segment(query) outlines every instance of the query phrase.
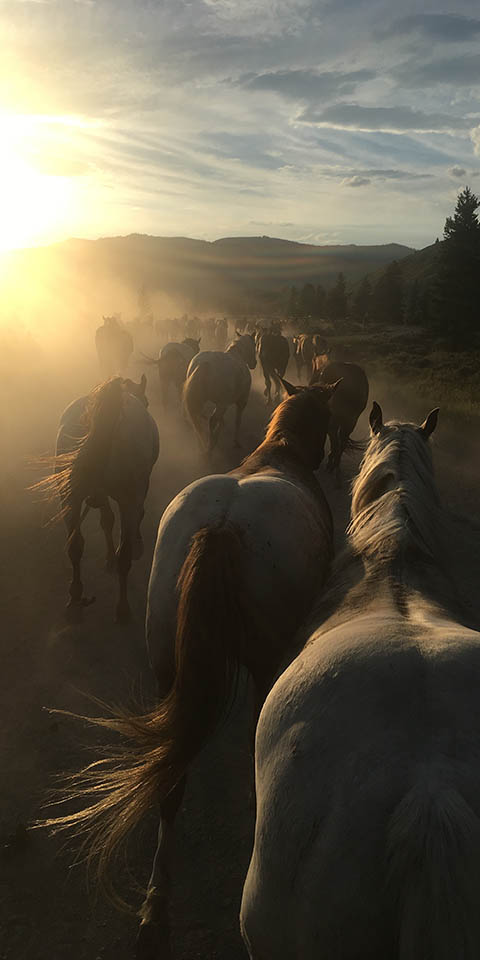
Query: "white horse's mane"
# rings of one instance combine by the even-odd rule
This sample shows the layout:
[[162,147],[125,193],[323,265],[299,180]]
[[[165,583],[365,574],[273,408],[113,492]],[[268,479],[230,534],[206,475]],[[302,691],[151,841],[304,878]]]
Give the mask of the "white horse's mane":
[[352,519],[348,529],[350,542],[356,553],[380,562],[390,559],[401,551],[411,549],[431,560],[437,552],[437,537],[439,520],[438,497],[434,480],[431,454],[428,442],[421,429],[413,424],[393,421],[383,426],[379,434],[373,437],[368,447],[353,485],[352,496]]

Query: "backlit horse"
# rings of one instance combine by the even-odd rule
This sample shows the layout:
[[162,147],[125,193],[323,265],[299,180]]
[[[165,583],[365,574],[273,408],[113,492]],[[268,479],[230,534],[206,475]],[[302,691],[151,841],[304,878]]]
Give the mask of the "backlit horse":
[[[250,370],[256,367],[255,339],[248,334],[239,336],[224,352],[214,351],[202,351],[195,356],[189,366],[183,394],[185,410],[203,447],[210,453],[215,446],[220,432],[223,427],[225,412],[230,405],[236,405],[235,436],[235,444],[239,447],[239,433],[242,415],[249,397],[251,386]],[[204,409],[208,401],[214,405],[214,409],[208,420],[207,437],[205,432]]]
[[243,934],[252,960],[351,960],[476,960],[480,955],[480,704],[480,633],[473,629],[455,594],[428,441],[437,421],[437,409],[430,413],[421,427],[396,421],[384,424],[380,407],[374,403],[370,418],[372,437],[353,489],[352,514],[347,551],[337,560],[329,588],[311,618],[303,651],[274,685],[259,719],[256,743],[257,818],[254,849],[243,895],[241,918]]
[[[59,491],[67,534],[68,553],[72,566],[72,578],[68,608],[72,617],[79,617],[82,608],[94,601],[84,596],[81,578],[81,562],[84,546],[84,538],[81,531],[82,522],[91,508],[100,509],[100,521],[106,540],[108,569],[118,568],[119,596],[116,613],[117,621],[123,622],[129,619],[129,608],[127,596],[127,580],[133,557],[140,555],[143,549],[140,527],[151,472],[159,453],[158,429],[146,408],[148,404],[145,396],[146,378],[142,377],[140,384],[118,378],[107,381],[69,405],[61,417],[57,438],[55,474],[37,486]],[[121,527],[119,547],[116,551],[113,540],[114,515],[109,501],[110,497],[118,503]]]
[[269,332],[260,332],[257,337],[257,350],[265,381],[265,394],[267,404],[271,402],[271,396],[272,378],[275,385],[275,397],[278,403],[280,396],[281,383],[279,377],[282,378],[286,372],[290,356],[290,348],[288,340],[281,333],[281,327],[273,327]]
[[284,384],[293,395],[276,409],[262,445],[229,475],[212,475],[192,483],[170,503],[160,524],[148,591],[147,636],[149,655],[158,682],[159,704],[148,716],[130,718],[126,715],[99,722],[123,734],[131,743],[116,758],[81,774],[78,781],[93,787],[92,806],[60,822],[86,828],[94,835],[94,844],[105,865],[119,843],[149,807],[161,801],[159,844],[142,916],[138,957],[168,957],[168,905],[170,896],[173,823],[184,793],[185,775],[192,760],[215,729],[233,695],[238,667],[246,667],[254,682],[256,715],[280,664],[289,655],[296,630],[326,578],[332,557],[333,532],[331,512],[314,472],[322,461],[329,415],[328,401],[336,387],[295,388]]
[[175,388],[180,399],[181,399],[188,366],[195,355],[200,351],[200,339],[187,338],[180,342],[167,342],[160,352],[157,361],[149,357],[143,357],[150,364],[156,364],[158,368],[162,401],[165,410],[168,405],[168,397],[171,385]]
[[329,434],[330,448],[327,464],[327,470],[335,472],[337,484],[340,484],[340,465],[342,456],[345,450],[362,447],[350,438],[355,428],[357,421],[367,404],[369,392],[369,385],[367,377],[363,368],[353,363],[341,362],[324,363],[324,358],[320,355],[314,359],[314,368],[310,383],[333,383],[341,379],[340,387],[332,399],[331,406],[332,414],[329,426]]
[[133,349],[133,339],[129,331],[124,328],[118,321],[116,317],[103,317],[103,325],[96,329],[95,340],[98,358],[103,377],[108,378],[118,374],[123,376],[126,371]]

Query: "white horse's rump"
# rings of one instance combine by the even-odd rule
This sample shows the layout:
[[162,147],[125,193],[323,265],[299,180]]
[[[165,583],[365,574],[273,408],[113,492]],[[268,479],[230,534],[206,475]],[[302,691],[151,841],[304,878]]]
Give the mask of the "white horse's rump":
[[[174,499],[163,515],[158,534],[148,592],[147,623],[147,642],[151,663],[161,685],[168,689],[173,675],[177,616],[176,584],[194,535],[201,528],[230,528],[240,533],[243,551],[241,592],[253,617],[258,623],[260,632],[270,630],[273,636],[279,629],[282,637],[291,635],[298,620],[298,614],[324,574],[329,557],[325,510],[309,491],[285,477],[268,475],[238,476],[213,475],[194,482]],[[277,634],[280,647],[284,644]]]
[[421,428],[399,423],[384,424],[377,404],[371,414],[373,437],[354,488],[349,551],[339,560],[324,602],[318,605],[303,651],[275,684],[260,715],[256,743],[257,819],[254,849],[243,894],[240,925],[252,960],[479,960],[480,953],[480,708],[480,633],[466,626],[455,603],[437,539],[441,522],[427,441],[436,421],[435,411]]
[[[236,405],[235,443],[239,443],[239,432],[242,414],[249,397],[251,386],[251,378],[250,369],[254,369],[256,365],[255,340],[249,335],[241,335],[239,339],[230,345],[224,353],[217,351],[202,351],[193,358],[188,368],[184,391],[184,400],[186,411],[203,446],[211,451],[216,444],[226,410],[231,405]],[[215,408],[208,422],[208,438],[205,437],[205,423],[203,413],[207,401],[214,404]]]

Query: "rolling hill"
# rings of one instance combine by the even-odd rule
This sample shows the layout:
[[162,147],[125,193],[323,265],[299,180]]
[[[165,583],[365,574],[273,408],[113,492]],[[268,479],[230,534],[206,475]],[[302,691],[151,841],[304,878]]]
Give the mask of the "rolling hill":
[[210,242],[179,237],[167,238],[142,235],[96,239],[73,239],[50,246],[12,252],[4,262],[3,284],[7,283],[10,291],[19,291],[27,283],[31,300],[38,303],[45,300],[46,292],[82,311],[108,312],[120,309],[130,313],[143,309],[168,312],[172,310],[241,312],[263,303],[273,303],[281,290],[291,285],[301,286],[307,282],[331,286],[340,271],[344,272],[348,283],[353,284],[367,273],[372,273],[393,260],[402,260],[412,254],[411,248],[394,243],[377,246],[319,246],[266,237],[233,237]]

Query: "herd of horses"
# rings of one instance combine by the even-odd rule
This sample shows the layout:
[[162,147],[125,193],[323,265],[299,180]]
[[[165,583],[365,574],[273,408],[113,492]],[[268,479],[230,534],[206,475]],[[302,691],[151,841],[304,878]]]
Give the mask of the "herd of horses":
[[[281,332],[275,329],[256,335],[241,332],[225,351],[201,351],[199,342],[170,343],[157,360],[164,403],[164,377],[174,384],[202,448],[210,454],[218,441],[227,406],[236,406],[236,442],[257,356],[267,377],[287,397],[274,408],[263,442],[228,474],[208,474],[179,492],[161,517],[148,587],[145,639],[159,694],[153,710],[142,716],[119,710],[89,721],[120,734],[119,744],[68,782],[80,808],[48,821],[51,827],[85,833],[104,873],[130,831],[150,808],[159,808],[159,837],[137,939],[137,960],[171,958],[169,910],[174,870],[173,835],[190,764],[217,727],[233,699],[240,670],[248,671],[254,690],[256,820],[254,845],[241,903],[240,929],[251,960],[475,960],[480,956],[480,894],[479,709],[480,637],[452,592],[429,442],[437,423],[437,408],[419,425],[394,420],[385,424],[377,401],[370,408],[370,438],[354,482],[346,548],[335,558],[332,513],[317,473],[329,437],[328,467],[338,475],[341,457],[368,399],[368,381],[362,367],[328,358],[326,344],[302,336],[294,346],[296,363],[309,364],[308,384],[291,385],[284,377],[288,360]],[[73,571],[69,605],[77,613],[87,604],[81,583],[82,521],[87,509],[99,508],[110,565],[114,562],[112,498],[119,504],[122,531],[116,558],[119,580],[118,620],[128,618],[127,577],[132,558],[141,548],[140,526],[150,475],[159,450],[157,427],[147,408],[144,376],[138,385],[118,374],[66,409],[59,428],[56,474],[46,482],[60,493]]]

